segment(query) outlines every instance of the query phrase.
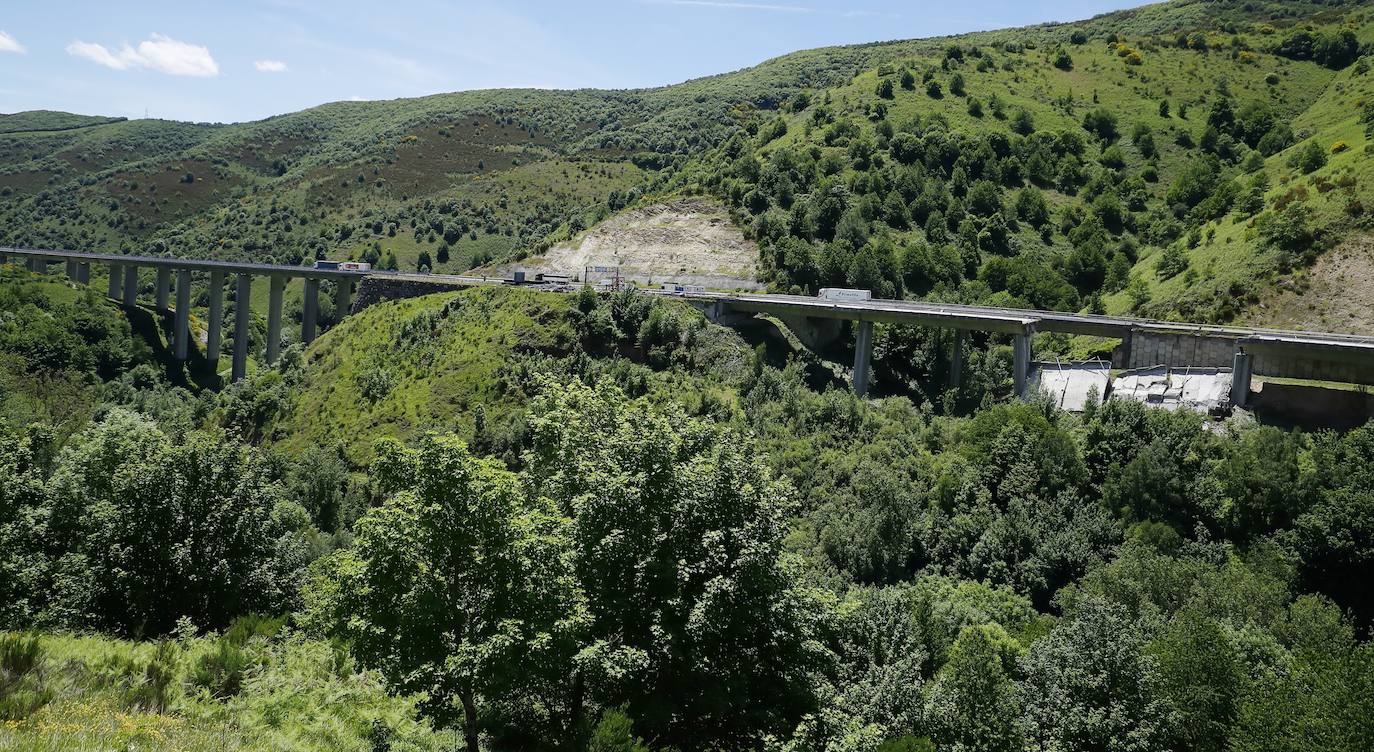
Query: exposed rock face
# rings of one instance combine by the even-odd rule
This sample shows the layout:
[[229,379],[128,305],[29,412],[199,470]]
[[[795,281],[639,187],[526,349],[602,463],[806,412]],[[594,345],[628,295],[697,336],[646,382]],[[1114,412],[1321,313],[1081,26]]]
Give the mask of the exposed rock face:
[[[711,200],[700,198],[684,198],[628,211],[606,220],[573,241],[553,247],[543,255],[500,267],[498,273],[505,276],[517,268],[532,273],[564,274],[580,278],[588,266],[620,266],[624,279],[641,284],[680,283],[719,289],[758,289],[758,249],[731,221],[725,208]],[[592,281],[610,276],[591,274]]]

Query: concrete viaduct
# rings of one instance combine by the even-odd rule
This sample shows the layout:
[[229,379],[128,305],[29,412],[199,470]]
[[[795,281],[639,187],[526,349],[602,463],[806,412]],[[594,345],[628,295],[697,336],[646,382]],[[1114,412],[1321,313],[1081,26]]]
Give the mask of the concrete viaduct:
[[[226,278],[232,275],[235,281],[235,300],[250,301],[254,277],[266,277],[269,285],[267,360],[274,363],[280,352],[283,296],[286,280],[301,277],[305,280],[301,341],[313,342],[317,328],[319,283],[325,279],[335,280],[335,311],[348,311],[354,283],[366,276],[366,272],[261,264],[157,257],[135,256],[0,247],[0,261],[16,258],[25,261],[32,272],[45,273],[51,263],[64,262],[68,279],[79,284],[89,284],[91,264],[100,264],[109,266],[108,296],[130,307],[136,305],[141,268],[156,272],[155,306],[160,313],[175,312],[172,342],[176,359],[187,360],[190,350],[189,312],[193,272],[209,273],[209,288],[206,357],[213,365],[219,361],[224,308],[223,293]],[[251,312],[248,304],[236,305],[231,372],[231,379],[237,381],[245,377]],[[175,306],[169,304],[173,274],[175,278]]]
[[[784,321],[806,341],[817,343],[838,337],[846,320],[855,324],[856,340],[853,388],[866,395],[870,384],[873,323],[889,323],[953,329],[956,334],[951,354],[951,382],[959,384],[964,334],[973,331],[1011,335],[1014,355],[1013,377],[1017,395],[1025,396],[1033,365],[1032,337],[1039,331],[1119,339],[1112,366],[1125,369],[1155,366],[1232,368],[1232,404],[1245,405],[1252,375],[1374,384],[1374,337],[1165,322],[1122,317],[891,300],[844,302],[792,295],[711,293],[675,294],[702,308],[717,322],[738,315],[770,314]],[[304,278],[306,287],[301,339],[308,343],[315,337],[319,281],[336,280],[336,311],[349,310],[354,283],[363,280],[385,284],[391,281],[455,286],[501,284],[503,280],[457,275],[423,275],[319,269],[303,267],[0,247],[0,256],[25,259],[33,271],[43,272],[50,263],[65,262],[69,279],[88,284],[91,263],[110,265],[109,297],[135,305],[139,270],[147,266],[157,272],[156,306],[166,312],[172,273],[176,274],[175,356],[188,357],[191,272],[209,272],[210,284],[207,359],[217,362],[223,309],[222,292],[226,275],[236,275],[237,300],[248,300],[254,276],[267,276],[269,285],[267,361],[275,361],[280,345],[282,293],[287,278]],[[237,307],[231,379],[242,379],[247,355],[249,306]],[[673,294],[651,289],[644,292],[666,295]]]

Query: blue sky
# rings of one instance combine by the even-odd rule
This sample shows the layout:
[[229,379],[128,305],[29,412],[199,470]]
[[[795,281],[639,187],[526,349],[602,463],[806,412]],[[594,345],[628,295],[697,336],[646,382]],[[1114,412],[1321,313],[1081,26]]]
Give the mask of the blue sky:
[[397,98],[468,89],[500,87],[618,88],[662,85],[745,67],[793,50],[829,45],[932,36],[1049,21],[1073,20],[1137,4],[1138,0],[957,0],[937,2],[926,0],[612,0],[402,1],[313,0],[175,1],[6,0],[0,10],[0,113],[43,108],[95,114],[226,122],[256,119],[336,100]]

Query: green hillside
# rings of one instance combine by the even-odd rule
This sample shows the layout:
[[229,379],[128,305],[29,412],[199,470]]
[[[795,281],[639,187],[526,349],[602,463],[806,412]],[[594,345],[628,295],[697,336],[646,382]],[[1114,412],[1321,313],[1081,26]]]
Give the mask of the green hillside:
[[[286,368],[287,395],[266,433],[280,437],[280,448],[296,454],[311,446],[340,446],[349,460],[368,465],[374,440],[385,435],[410,441],[428,431],[450,431],[485,442],[498,454],[519,443],[525,405],[544,379],[609,377],[633,392],[677,401],[699,411],[729,414],[754,353],[736,332],[706,323],[698,312],[679,302],[624,295],[604,300],[525,290],[484,288],[429,296],[373,307],[353,317],[305,351],[298,368]],[[244,391],[262,391],[262,384],[248,383]],[[280,376],[271,371],[262,377],[274,383]]]
[[[184,749],[533,752],[1368,752],[1374,733],[1374,424],[1343,432],[1280,429],[1242,409],[1225,418],[1116,398],[1068,414],[1047,397],[1013,398],[1011,349],[1004,335],[967,333],[960,387],[947,389],[951,332],[885,324],[874,327],[874,389],[861,398],[847,384],[851,337],[817,353],[768,316],[722,327],[681,299],[633,292],[558,294],[510,284],[376,303],[339,321],[325,284],[320,337],[263,362],[264,321],[252,318],[249,376],[229,385],[200,360],[171,358],[163,314],[106,300],[103,289],[5,263],[0,266],[0,749],[33,752]],[[626,207],[690,193],[715,196],[758,244],[768,285],[801,293],[834,283],[941,299],[1227,320],[1277,288],[1297,296],[1339,243],[1365,236],[1374,126],[1373,17],[1368,2],[1178,0],[1069,24],[800,52],[733,73],[642,92],[489,91],[370,103],[339,103],[255,123],[216,125],[26,113],[1,117],[0,242],[303,262],[320,253],[450,268],[540,249]],[[1047,336],[1037,349],[1092,350],[1097,344]],[[299,321],[300,287],[288,288],[286,321]],[[192,330],[208,296],[193,290]]]
[[[771,282],[782,289],[849,283],[890,292],[1201,319],[1229,319],[1282,276],[1363,225],[1366,64],[1355,62],[1374,35],[1366,3],[1180,0],[1100,16],[1085,22],[797,52],[739,71],[655,89],[616,91],[490,90],[381,102],[340,102],[252,123],[221,125],[145,120],[111,122],[56,113],[3,115],[0,137],[0,243],[299,262],[325,256],[453,272],[538,251],[639,200],[682,191],[714,193],[737,207],[739,221],[762,240]],[[1341,150],[1322,167],[1297,169],[1293,156],[1310,148]],[[1286,242],[1264,215],[1309,220],[1311,225]]]
[[800,292],[838,284],[908,295],[1065,310],[1092,310],[1194,320],[1229,320],[1278,278],[1311,261],[1323,250],[1367,226],[1364,208],[1371,198],[1365,104],[1371,81],[1360,53],[1374,36],[1369,10],[1353,4],[1294,19],[1269,17],[1261,4],[1242,15],[1191,15],[1205,4],[1173,3],[1039,32],[1001,32],[950,39],[936,49],[897,58],[857,74],[850,83],[795,100],[773,119],[738,135],[684,171],[683,189],[721,194],[758,239],[773,286]]

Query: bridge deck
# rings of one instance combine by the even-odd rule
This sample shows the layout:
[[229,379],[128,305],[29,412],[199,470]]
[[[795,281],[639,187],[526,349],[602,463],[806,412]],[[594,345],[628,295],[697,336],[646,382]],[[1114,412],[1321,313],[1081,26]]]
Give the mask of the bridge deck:
[[[651,289],[647,292],[724,305],[734,310],[782,315],[921,325],[1003,333],[1048,332],[1125,339],[1134,331],[1236,340],[1241,344],[1262,351],[1322,353],[1324,357],[1374,362],[1374,336],[1307,332],[1160,321],[1127,317],[881,299],[859,302],[840,302],[802,296],[771,294],[700,293],[676,294]],[[368,272],[270,264],[93,253],[59,250],[0,247],[0,255],[96,263],[324,279],[356,279],[371,276],[424,280],[445,284],[502,284],[500,279],[462,275],[396,273],[374,270]]]

